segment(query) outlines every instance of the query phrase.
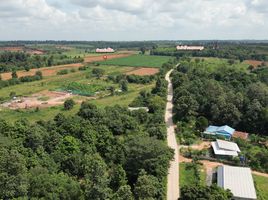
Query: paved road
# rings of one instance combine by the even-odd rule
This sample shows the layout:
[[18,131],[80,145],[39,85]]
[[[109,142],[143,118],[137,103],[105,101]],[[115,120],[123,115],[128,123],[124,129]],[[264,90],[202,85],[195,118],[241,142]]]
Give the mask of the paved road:
[[166,109],[165,114],[165,120],[167,127],[167,136],[168,146],[173,149],[174,149],[174,159],[170,162],[170,166],[169,170],[167,188],[167,200],[177,200],[179,197],[179,159],[178,161],[179,155],[174,128],[173,119],[172,120],[173,113],[172,115],[173,105],[172,101],[173,97],[173,89],[170,78],[170,75],[172,71],[171,69],[166,75],[166,77],[165,77],[168,82],[168,92]]

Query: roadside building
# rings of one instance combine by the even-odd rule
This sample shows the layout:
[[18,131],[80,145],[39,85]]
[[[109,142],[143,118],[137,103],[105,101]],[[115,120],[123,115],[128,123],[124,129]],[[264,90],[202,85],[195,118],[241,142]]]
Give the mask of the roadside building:
[[238,200],[255,200],[257,199],[256,192],[253,179],[250,168],[238,167],[229,166],[223,165],[224,166],[219,166],[217,170],[217,185],[222,188],[225,189],[229,189],[233,194],[233,198],[231,199]]
[[196,51],[200,51],[204,50],[204,46],[192,46],[184,45],[180,45],[176,47],[177,50],[181,50]]
[[203,134],[213,136],[218,136],[222,137],[226,139],[231,139],[233,134],[235,131],[235,129],[234,129],[229,126],[225,125],[226,126],[210,126],[207,128],[206,129],[203,133]]
[[215,142],[211,142],[211,145],[213,149],[214,154],[218,157],[227,157],[231,156],[236,157],[241,152],[237,144],[236,143],[223,140],[216,140]]
[[114,53],[115,51],[115,50],[109,47],[108,48],[104,48],[102,49],[98,48],[96,49],[96,53]]

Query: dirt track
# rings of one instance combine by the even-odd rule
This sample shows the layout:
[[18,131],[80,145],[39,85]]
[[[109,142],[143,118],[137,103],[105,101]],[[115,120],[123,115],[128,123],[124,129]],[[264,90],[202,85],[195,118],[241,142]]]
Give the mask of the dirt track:
[[165,119],[167,127],[167,136],[168,146],[174,150],[174,158],[170,163],[170,167],[168,171],[167,188],[167,200],[177,200],[179,197],[179,154],[178,147],[176,139],[174,126],[173,121],[173,112],[172,114],[173,109],[173,105],[172,101],[173,97],[173,89],[172,84],[170,79],[170,75],[172,71],[171,69],[166,75],[166,77],[165,77],[168,82],[168,92],[166,109],[165,114]]
[[[41,71],[44,77],[45,76],[51,76],[56,75],[58,71],[65,69],[76,69],[86,64],[82,63],[73,63],[75,64],[70,64],[54,66],[41,68],[36,68],[32,69],[29,71],[28,72],[23,70],[21,71],[17,71],[18,78],[19,77],[27,76],[31,76],[35,75],[36,71]],[[98,61],[102,61],[103,59],[103,55],[99,56],[91,56],[85,57],[85,63],[95,62]],[[112,59],[116,58],[125,57],[132,55],[131,53],[126,53],[122,54],[115,54],[109,55],[108,54],[107,59]],[[8,80],[12,78],[11,76],[11,72],[6,72],[8,73],[3,73],[1,74],[2,80]]]

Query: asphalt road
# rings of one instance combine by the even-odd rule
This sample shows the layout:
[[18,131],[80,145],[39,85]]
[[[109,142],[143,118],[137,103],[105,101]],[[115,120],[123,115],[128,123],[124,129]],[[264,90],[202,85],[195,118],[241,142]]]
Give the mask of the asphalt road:
[[165,120],[167,127],[167,138],[168,146],[173,149],[174,149],[174,157],[172,161],[170,162],[170,166],[168,175],[167,186],[167,200],[177,200],[179,197],[179,154],[178,147],[176,139],[173,121],[172,117],[173,115],[172,111],[173,109],[173,105],[172,101],[173,97],[173,87],[171,83],[170,76],[170,75],[173,70],[170,70],[166,75],[165,79],[168,81],[168,92],[166,109],[165,114]]

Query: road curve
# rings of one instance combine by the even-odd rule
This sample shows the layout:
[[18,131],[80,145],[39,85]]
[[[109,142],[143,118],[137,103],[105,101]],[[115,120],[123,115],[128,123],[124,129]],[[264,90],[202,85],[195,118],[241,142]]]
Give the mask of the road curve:
[[168,172],[167,189],[167,200],[177,200],[179,197],[179,159],[178,161],[179,156],[178,147],[176,139],[173,121],[172,117],[173,115],[172,110],[173,112],[173,105],[172,101],[173,97],[173,87],[171,82],[170,75],[171,74],[173,70],[170,70],[166,75],[165,79],[168,81],[168,89],[167,102],[165,114],[165,120],[167,128],[167,138],[168,146],[173,149],[174,149],[174,157],[172,161],[170,163],[170,167]]

